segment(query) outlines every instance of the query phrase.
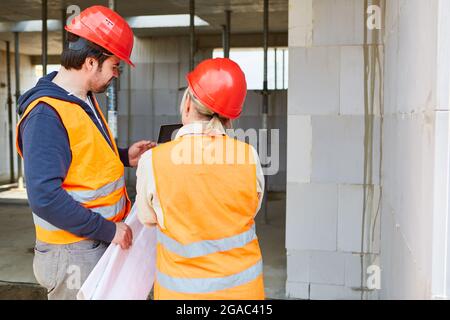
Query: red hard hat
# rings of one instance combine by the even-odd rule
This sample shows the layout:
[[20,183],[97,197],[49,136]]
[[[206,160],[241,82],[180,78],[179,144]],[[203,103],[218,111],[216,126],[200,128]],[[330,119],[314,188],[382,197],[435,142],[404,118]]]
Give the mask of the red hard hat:
[[92,6],[82,11],[79,16],[75,17],[69,26],[65,26],[65,30],[90,41],[104,48],[122,60],[133,66],[135,65],[130,61],[130,57],[133,46],[134,39],[132,30],[124,19],[114,11],[106,7],[96,5],[98,6]]
[[239,117],[241,113],[247,92],[247,87],[244,73],[237,63],[227,58],[217,58],[213,59],[208,59],[202,62],[191,72],[187,76],[187,80],[191,91],[200,102],[213,111],[226,118],[235,119]]

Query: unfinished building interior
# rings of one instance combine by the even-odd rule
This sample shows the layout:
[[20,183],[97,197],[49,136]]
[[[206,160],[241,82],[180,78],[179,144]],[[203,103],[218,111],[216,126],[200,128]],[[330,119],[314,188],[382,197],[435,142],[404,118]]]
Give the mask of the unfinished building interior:
[[[96,4],[112,7],[130,23],[136,37],[132,57],[137,67],[123,66],[115,90],[98,96],[103,112],[116,132],[118,145],[124,147],[140,139],[157,140],[160,124],[179,123],[179,105],[186,85],[185,74],[204,58],[228,56],[242,65],[249,85],[242,117],[233,124],[235,128],[273,131],[265,163],[267,190],[263,207],[257,217],[257,234],[262,247],[266,296],[270,299],[447,299],[450,295],[449,181],[450,177],[450,2],[446,0],[169,0],[162,1],[112,0],[2,0],[0,8],[0,161],[0,287],[22,286],[35,287],[32,267],[34,232],[31,214],[26,201],[26,178],[14,146],[17,98],[44,74],[57,70],[65,36],[63,26],[81,9]],[[126,169],[127,188],[134,196],[136,179],[135,169]],[[20,299],[19,291],[0,289],[0,295]]]

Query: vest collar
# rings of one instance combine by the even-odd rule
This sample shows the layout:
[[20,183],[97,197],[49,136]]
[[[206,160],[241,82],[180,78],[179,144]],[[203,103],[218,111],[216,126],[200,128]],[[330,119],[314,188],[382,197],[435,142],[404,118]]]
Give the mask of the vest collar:
[[[187,124],[180,128],[176,135],[175,139],[176,139],[185,135],[203,135],[208,124],[208,121],[197,121]],[[222,131],[220,135],[226,135],[226,131]]]

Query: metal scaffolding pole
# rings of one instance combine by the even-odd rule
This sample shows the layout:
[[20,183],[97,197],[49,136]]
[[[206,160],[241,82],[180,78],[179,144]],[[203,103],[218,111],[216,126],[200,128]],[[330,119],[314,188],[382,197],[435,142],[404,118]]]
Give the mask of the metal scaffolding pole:
[[[263,93],[262,120],[262,130],[265,134],[265,140],[259,145],[265,150],[260,150],[262,157],[262,164],[267,165],[268,139],[268,84],[268,76],[267,72],[268,58],[268,39],[269,17],[269,4],[268,0],[264,0],[263,25],[263,37],[264,59]],[[264,220],[266,224],[268,223],[267,202],[267,181],[264,187],[264,199],[263,203],[264,209]]]
[[[14,32],[15,50],[15,93],[16,103],[16,107],[17,109],[19,105],[18,101],[20,96],[20,64],[19,41],[19,34],[18,32]],[[22,160],[20,156],[18,154],[17,158],[18,170],[18,188],[23,190],[24,186],[24,180],[22,170]],[[17,123],[19,119],[17,117]]]
[[231,11],[226,9],[225,13],[226,17],[226,24],[222,26],[222,42],[224,54],[224,58],[229,58],[230,48],[230,43],[231,23]]
[[110,9],[115,11],[116,9],[116,1],[114,0],[108,0],[108,5],[109,9]]
[[10,183],[13,183],[15,178],[14,171],[14,149],[13,136],[12,107],[12,103],[11,80],[11,75],[10,42],[5,40],[6,44],[6,48],[7,80],[7,99],[8,117],[9,139],[9,150],[10,162],[9,160],[10,166]]
[[278,77],[277,70],[277,48],[274,48],[274,79],[275,79],[274,84],[274,88],[276,91],[278,87],[277,86]]
[[195,60],[194,62],[195,56],[195,27],[194,23],[195,11],[195,0],[190,0],[189,4],[190,14],[190,60],[189,58],[190,64],[190,70],[194,70]]
[[[264,94],[263,105],[263,114],[267,115],[268,111],[268,104],[267,93],[268,87],[267,83],[268,77],[267,73],[268,59],[268,22],[269,24],[268,17],[268,0],[264,0],[263,26],[264,30],[263,31],[263,37],[264,59],[264,67],[263,90]],[[267,129],[267,126],[264,128]]]
[[63,51],[66,47],[66,43],[67,33],[65,29],[66,24],[67,20],[67,9],[66,9],[64,4],[62,5],[61,14],[61,22],[62,30],[61,28],[62,36],[62,45]]
[[285,49],[283,49],[282,52],[282,89],[286,89],[285,86]]
[[42,0],[42,69],[43,75],[44,77],[47,73],[47,52],[48,40],[47,19],[47,8],[48,10],[47,4],[47,0]]
[[[108,121],[108,125],[112,133],[113,137],[117,142],[118,138],[117,113],[118,108],[117,97],[117,79],[114,77],[107,89],[107,94],[106,92],[107,100],[107,108],[108,112],[107,117]],[[108,0],[108,5],[111,10],[116,10],[116,4],[115,0]]]

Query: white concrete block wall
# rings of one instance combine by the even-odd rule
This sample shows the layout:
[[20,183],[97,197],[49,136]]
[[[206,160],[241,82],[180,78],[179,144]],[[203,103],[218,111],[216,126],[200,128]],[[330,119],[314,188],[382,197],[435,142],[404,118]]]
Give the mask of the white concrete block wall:
[[[361,252],[362,222],[362,217],[361,212],[363,207],[364,189],[362,185],[339,185],[338,192],[338,240],[338,250],[344,252]],[[366,221],[365,229],[363,252],[379,253],[380,245],[380,231],[379,224],[372,221]],[[371,212],[377,212],[380,201],[380,187],[375,185],[373,192],[373,198],[368,200],[366,205],[371,207]],[[375,225],[375,229],[368,228]],[[375,216],[371,219],[380,219]]]
[[[289,6],[289,77],[288,106],[287,221],[286,239],[288,271],[286,289],[290,297],[317,299],[359,299],[361,295],[361,260],[360,256],[362,236],[363,200],[365,196],[369,198],[365,215],[363,256],[364,268],[377,257],[379,251],[380,219],[375,217],[379,203],[380,133],[379,102],[377,98],[372,113],[365,108],[364,89],[364,2],[357,0],[291,0]],[[375,37],[369,36],[367,43],[381,47]],[[365,168],[370,169],[371,182],[364,177]],[[365,139],[369,135],[373,144],[370,151]],[[365,294],[365,298],[374,298],[373,294]],[[369,124],[374,125],[371,137]],[[303,276],[298,274],[307,271]]]
[[[446,281],[450,275],[447,247],[450,243],[448,232],[450,164],[449,114],[450,102],[450,3],[444,0],[412,1],[391,0],[386,2],[384,39],[382,45],[379,38],[369,37],[369,42],[380,48],[384,83],[384,101],[375,100],[373,115],[373,159],[368,158],[365,138],[370,120],[364,107],[364,47],[362,42],[364,27],[362,1],[344,0],[292,0],[290,4],[289,44],[290,52],[290,88],[288,98],[288,133],[289,155],[288,159],[287,224],[288,273],[286,289],[291,297],[317,299],[360,299],[361,273],[364,281],[366,268],[371,264],[381,265],[381,290],[365,294],[364,298],[428,299],[450,297],[450,286]],[[364,186],[363,164],[372,161],[372,184]],[[362,239],[362,219],[364,192],[371,197],[367,203],[365,231]],[[322,234],[327,232],[336,237],[334,241]],[[318,225],[318,217],[328,219]],[[383,111],[383,122],[379,120],[379,113]],[[379,74],[374,87],[379,87]],[[361,240],[365,251],[361,256]],[[289,150],[301,147],[306,150]],[[304,134],[301,140],[295,136]]]
[[[364,184],[364,163],[365,159],[364,148],[365,120],[363,116],[335,115],[331,116],[312,116],[312,166],[311,179],[313,182],[324,183],[334,182],[339,183],[360,184]],[[374,171],[379,168],[379,137],[374,134],[374,144],[372,161]],[[375,132],[379,133],[379,121],[374,122]],[[378,174],[373,174],[374,183],[378,184]]]
[[[359,254],[336,252],[331,253],[326,251],[306,250],[290,250],[288,253],[287,267],[288,277],[286,286],[287,298],[312,299],[361,299],[361,293],[358,289],[361,281],[361,259]],[[366,299],[378,299],[378,291],[373,291],[364,293]]]
[[383,133],[383,172],[382,227],[381,249],[382,283],[381,298],[408,298],[415,299],[448,298],[450,293],[446,280],[450,274],[447,258],[448,236],[448,216],[449,142],[448,138],[449,126],[449,107],[450,51],[449,31],[450,27],[450,5],[448,1],[435,0],[429,1],[395,1],[388,1],[385,43],[385,115]]

